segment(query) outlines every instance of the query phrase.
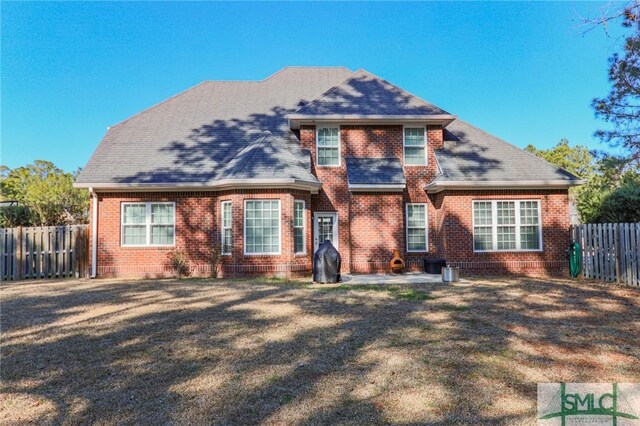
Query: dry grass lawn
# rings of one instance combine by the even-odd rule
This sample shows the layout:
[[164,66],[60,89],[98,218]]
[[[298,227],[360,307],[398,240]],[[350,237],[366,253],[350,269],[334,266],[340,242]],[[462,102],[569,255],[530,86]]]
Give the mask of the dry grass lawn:
[[640,289],[584,282],[514,278],[508,279],[480,279],[452,285],[434,284],[410,287],[320,286],[282,282],[192,280],[27,282],[1,285],[2,357],[0,395],[0,424],[116,424],[123,423],[166,424],[400,424],[535,424],[536,382],[640,382]]

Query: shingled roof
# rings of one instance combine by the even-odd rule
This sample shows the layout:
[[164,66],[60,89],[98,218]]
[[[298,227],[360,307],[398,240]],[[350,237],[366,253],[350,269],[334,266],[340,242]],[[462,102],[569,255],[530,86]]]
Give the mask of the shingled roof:
[[433,116],[450,115],[446,111],[364,70],[358,70],[346,80],[339,85],[332,88],[318,98],[298,110],[292,116],[298,118],[309,116],[315,117],[322,116],[360,117],[371,116]]
[[442,188],[471,184],[475,187],[484,186],[507,186],[517,182],[523,185],[538,186],[568,186],[582,183],[579,178],[566,171],[551,164],[540,158],[478,128],[462,120],[457,119],[446,127],[444,134],[444,148],[435,151],[441,173],[428,185],[427,189],[437,187]]
[[261,81],[206,81],[111,127],[87,164],[82,170],[76,182],[78,186],[109,187],[132,186],[209,186],[234,180],[279,179],[282,183],[299,182],[321,185],[311,173],[309,153],[301,149],[288,124],[287,115],[344,81],[353,72],[343,67],[288,67]]
[[[283,186],[316,190],[322,185],[312,173],[309,151],[303,149],[290,127],[295,121],[291,118],[332,117],[386,119],[424,123],[434,119],[445,127],[445,148],[435,152],[441,172],[428,187],[432,189],[462,182],[489,183],[531,181],[543,186],[553,184],[569,185],[579,183],[576,177],[465,122],[437,107],[364,70],[353,72],[343,67],[288,67],[261,81],[206,81],[111,127],[78,177],[76,185],[80,187],[109,188],[146,187],[175,188],[241,187],[245,185],[270,187]],[[398,181],[401,160],[365,159],[348,159],[349,185],[381,184],[385,180],[394,180],[387,185],[404,185]]]
[[347,176],[349,188],[353,190],[402,190],[406,185],[406,180],[400,159],[396,158],[366,158],[346,157]]

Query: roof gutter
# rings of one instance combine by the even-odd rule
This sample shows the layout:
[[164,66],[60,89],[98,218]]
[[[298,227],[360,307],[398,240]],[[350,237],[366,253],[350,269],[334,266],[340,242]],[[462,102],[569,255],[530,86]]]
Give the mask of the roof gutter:
[[287,115],[290,128],[296,129],[305,124],[334,123],[338,122],[342,124],[393,124],[412,123],[437,124],[446,126],[456,119],[456,115],[444,114],[420,115],[391,115],[371,114],[367,115],[353,114],[339,114],[313,115],[295,114],[296,113]]
[[97,192],[107,192],[111,191],[118,192],[126,191],[131,192],[170,192],[193,191],[218,191],[240,189],[270,189],[279,188],[298,189],[308,191],[316,195],[322,186],[322,183],[318,182],[289,178],[283,179],[228,179],[207,183],[193,182],[171,183],[141,183],[137,182],[127,183],[74,183],[74,187],[81,188],[92,188]]
[[97,274],[97,241],[98,219],[98,197],[96,193],[91,186],[89,187],[89,191],[91,195],[93,203],[92,214],[92,229],[91,233],[92,239],[92,250],[91,257],[92,261],[91,268],[91,273],[90,278],[96,278]]
[[586,180],[572,180],[570,181],[558,179],[560,180],[540,180],[518,181],[450,181],[432,182],[425,187],[426,193],[435,193],[447,190],[481,190],[504,189],[562,189],[585,184]]
[[406,184],[349,184],[348,189],[352,192],[402,192],[406,188]]

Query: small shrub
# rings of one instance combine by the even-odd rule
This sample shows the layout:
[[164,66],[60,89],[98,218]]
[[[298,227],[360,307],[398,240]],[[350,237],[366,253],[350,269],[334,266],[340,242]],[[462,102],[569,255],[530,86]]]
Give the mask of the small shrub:
[[211,276],[213,278],[218,278],[219,274],[220,264],[220,252],[217,246],[215,245],[214,245],[210,253]]
[[179,250],[173,250],[170,255],[170,264],[175,274],[179,277],[187,276],[190,271],[190,262],[187,256],[183,251]]
[[34,226],[34,220],[33,215],[27,206],[20,205],[0,207],[0,227],[4,227],[9,228],[21,226]]

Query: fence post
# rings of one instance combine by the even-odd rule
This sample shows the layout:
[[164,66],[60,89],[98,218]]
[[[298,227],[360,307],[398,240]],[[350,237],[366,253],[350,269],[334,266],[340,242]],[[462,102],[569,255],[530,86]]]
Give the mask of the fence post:
[[16,267],[16,273],[15,280],[22,280],[23,266],[23,256],[22,237],[23,233],[22,226],[19,226],[17,230],[17,237],[16,242],[17,240],[16,251],[16,258],[15,260],[17,264]]
[[615,254],[615,267],[616,283],[620,285],[621,279],[621,275],[620,277],[621,269],[621,261],[620,256],[621,258],[620,233],[620,228],[619,224],[614,224],[614,228],[615,230],[614,234]]

